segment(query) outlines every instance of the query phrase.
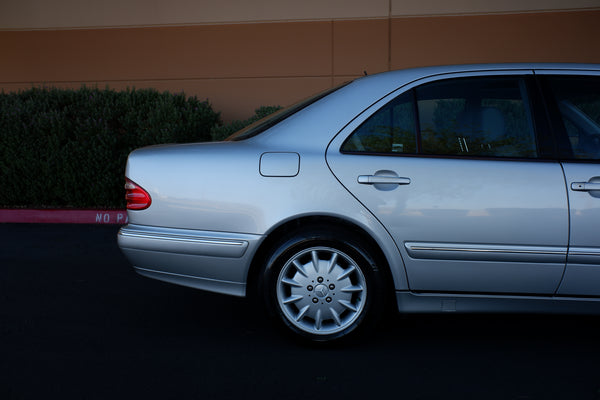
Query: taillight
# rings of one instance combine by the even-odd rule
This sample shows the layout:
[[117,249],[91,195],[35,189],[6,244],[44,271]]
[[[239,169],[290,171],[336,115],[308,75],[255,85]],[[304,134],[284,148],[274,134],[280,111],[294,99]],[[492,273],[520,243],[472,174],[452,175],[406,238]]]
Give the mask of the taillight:
[[151,198],[149,194],[141,187],[131,180],[126,178],[126,183],[125,183],[127,207],[128,210],[142,210],[148,208],[151,204]]

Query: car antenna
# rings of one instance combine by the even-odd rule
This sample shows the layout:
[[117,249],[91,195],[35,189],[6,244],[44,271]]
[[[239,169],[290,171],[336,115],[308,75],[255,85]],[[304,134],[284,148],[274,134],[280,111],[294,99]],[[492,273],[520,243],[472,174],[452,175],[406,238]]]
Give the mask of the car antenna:
[[364,75],[364,76],[368,76],[368,74],[366,70],[363,71]]

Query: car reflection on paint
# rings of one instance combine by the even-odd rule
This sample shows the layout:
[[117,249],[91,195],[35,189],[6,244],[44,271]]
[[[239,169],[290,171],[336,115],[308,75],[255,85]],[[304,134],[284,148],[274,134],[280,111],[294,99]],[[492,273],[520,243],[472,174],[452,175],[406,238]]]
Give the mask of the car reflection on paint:
[[600,67],[595,65],[549,64],[500,64],[419,68],[367,76],[319,94],[240,131],[223,142],[156,146],[135,150],[129,157],[126,171],[129,224],[119,231],[119,245],[140,274],[172,283],[238,296],[257,296],[280,323],[298,336],[313,341],[332,341],[350,336],[375,324],[383,315],[385,303],[395,304],[400,312],[525,312],[600,313],[600,164]]

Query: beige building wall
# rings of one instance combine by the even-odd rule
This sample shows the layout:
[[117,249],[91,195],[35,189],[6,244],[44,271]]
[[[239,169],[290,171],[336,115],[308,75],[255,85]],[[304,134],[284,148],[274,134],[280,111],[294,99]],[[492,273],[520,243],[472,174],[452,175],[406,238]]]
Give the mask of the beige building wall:
[[15,91],[33,86],[78,87],[82,84],[120,89],[128,87],[144,88],[149,87],[194,95],[209,101],[225,120],[247,118],[260,105],[285,105],[322,89],[363,74],[408,67],[455,63],[532,61],[600,63],[600,0],[547,0],[463,1],[425,0],[414,2],[395,0],[326,0],[316,1],[258,0],[251,2],[239,0],[105,0],[101,2],[90,0],[22,0],[0,2],[0,90]]

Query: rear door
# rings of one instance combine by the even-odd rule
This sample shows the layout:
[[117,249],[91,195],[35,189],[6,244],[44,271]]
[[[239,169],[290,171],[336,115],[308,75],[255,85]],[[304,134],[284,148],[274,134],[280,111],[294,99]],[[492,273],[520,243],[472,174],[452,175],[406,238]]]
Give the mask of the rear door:
[[586,77],[573,75],[573,72],[546,71],[539,74],[544,75],[547,91],[554,100],[550,105],[553,115],[558,117],[553,121],[561,138],[562,135],[563,165],[570,208],[570,232],[567,269],[557,294],[572,296],[600,296],[600,74],[589,73]]
[[506,74],[474,76],[454,75],[446,79],[417,83],[382,100],[346,127],[329,146],[327,160],[336,177],[387,229],[395,241],[405,264],[410,289],[414,291],[488,293],[554,294],[565,269],[568,234],[568,210],[563,173],[559,162],[542,160],[543,141],[536,139],[528,89],[532,71],[514,71]]

